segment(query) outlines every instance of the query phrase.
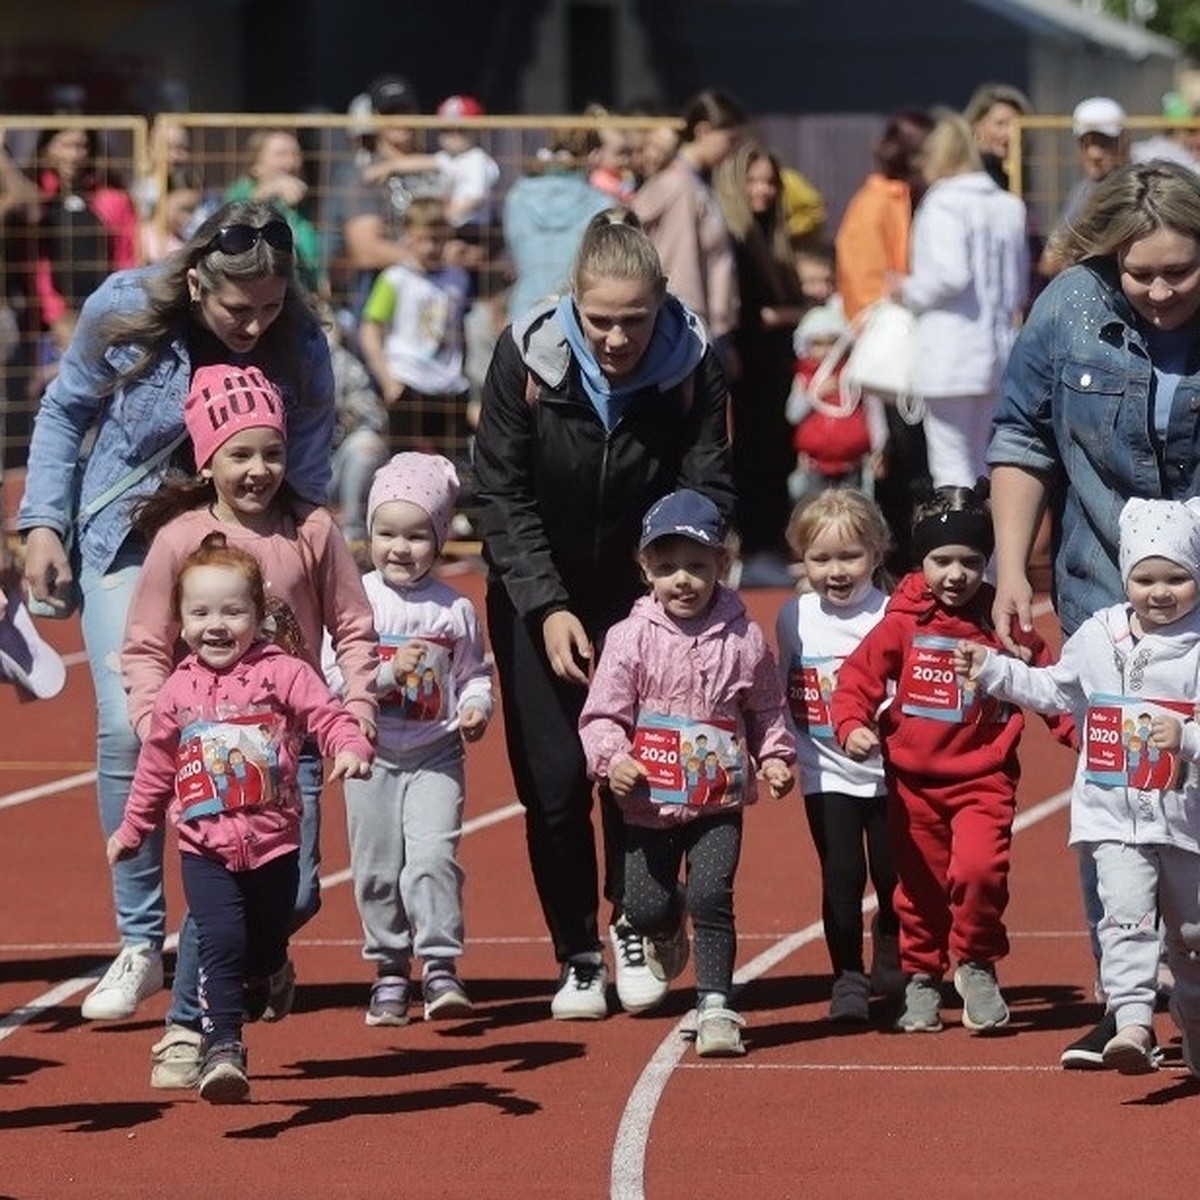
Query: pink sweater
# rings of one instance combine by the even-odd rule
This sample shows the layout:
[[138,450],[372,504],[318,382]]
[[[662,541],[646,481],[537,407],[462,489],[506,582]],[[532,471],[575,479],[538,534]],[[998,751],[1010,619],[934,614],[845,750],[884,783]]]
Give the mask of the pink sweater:
[[181,852],[215,856],[232,871],[250,870],[299,847],[301,802],[296,780],[298,753],[305,734],[315,736],[323,756],[349,750],[370,761],[373,750],[354,719],[333,697],[322,679],[305,663],[268,643],[256,642],[239,662],[218,673],[190,654],[173,671],[156,697],[148,736],[143,742],[123,821],[115,833],[120,843],[134,850],[169,815],[178,829]]
[[224,532],[229,544],[250,552],[260,563],[267,586],[268,609],[276,609],[273,640],[320,672],[323,629],[329,630],[344,684],[344,703],[355,717],[376,723],[375,678],[378,667],[378,644],[372,613],[356,563],[327,509],[303,507],[299,526],[287,515],[276,532],[266,536],[220,521],[206,508],[186,512],[168,523],[154,537],[132,596],[122,655],[122,667],[131,720],[140,739],[146,738],[156,694],[171,672],[178,653],[179,624],[170,602],[177,565],[212,531]]
[[[757,764],[767,758],[795,761],[794,741],[786,725],[783,697],[773,658],[760,627],[748,617],[739,596],[721,585],[707,614],[686,629],[670,618],[652,596],[638,599],[629,617],[609,630],[578,726],[591,775],[606,779],[612,766],[630,757],[639,718],[650,711],[663,717],[733,723],[735,739]],[[620,802],[628,823],[659,828],[719,810],[682,804],[658,804],[641,788]],[[754,770],[747,769],[742,804],[755,800]]]

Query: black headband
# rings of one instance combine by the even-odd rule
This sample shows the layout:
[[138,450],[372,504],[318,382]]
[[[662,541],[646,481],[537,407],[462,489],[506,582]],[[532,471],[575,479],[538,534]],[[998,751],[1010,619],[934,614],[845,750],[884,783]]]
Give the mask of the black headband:
[[928,554],[939,547],[951,545],[964,545],[980,551],[989,559],[994,548],[994,532],[990,516],[985,513],[956,510],[931,515],[920,520],[914,527],[911,539],[912,555],[915,564],[920,565]]

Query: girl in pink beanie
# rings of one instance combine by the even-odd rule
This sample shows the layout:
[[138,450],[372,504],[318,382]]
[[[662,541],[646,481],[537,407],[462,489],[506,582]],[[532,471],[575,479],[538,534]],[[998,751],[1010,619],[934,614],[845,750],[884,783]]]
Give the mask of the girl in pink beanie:
[[[368,528],[373,569],[363,580],[380,639],[379,726],[376,767],[369,779],[346,780],[345,795],[355,896],[365,935],[363,954],[377,969],[364,1019],[369,1026],[402,1026],[409,1020],[411,959],[421,960],[424,1019],[462,1017],[472,1008],[456,967],[463,949],[462,870],[456,858],[464,807],[464,743],[482,738],[493,708],[490,668],[485,661],[480,621],[472,603],[434,575],[433,568],[446,537],[459,487],[454,465],[438,454],[398,453],[376,473],[368,499]],[[337,664],[327,652],[326,675],[336,691],[342,682]]]

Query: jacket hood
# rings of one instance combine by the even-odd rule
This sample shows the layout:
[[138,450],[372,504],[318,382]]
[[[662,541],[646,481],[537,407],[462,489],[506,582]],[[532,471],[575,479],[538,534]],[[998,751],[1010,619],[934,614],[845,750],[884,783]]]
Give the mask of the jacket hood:
[[[526,367],[553,389],[559,388],[566,382],[572,358],[571,349],[564,331],[556,316],[559,300],[540,304],[513,323],[511,331]],[[660,323],[666,316],[682,328],[687,339],[685,354],[676,355],[671,361],[679,368],[656,384],[661,392],[677,385],[694,371],[703,357],[707,346],[707,337],[700,319],[678,299],[668,293],[663,304],[666,314],[660,314]]]
[[986,171],[973,171],[945,177],[934,182],[926,192],[926,197],[934,192],[954,192],[973,195],[989,194],[1000,191],[999,185]]
[[179,663],[177,670],[185,672],[218,677],[233,674],[243,667],[249,667],[269,658],[285,655],[286,651],[273,643],[260,640],[253,643],[240,660],[224,670],[216,671],[202,662],[194,651],[185,656]]
[[550,234],[563,234],[582,228],[597,210],[597,192],[582,175],[571,173],[557,173],[529,179],[525,185],[531,194],[528,198],[533,202],[536,185],[536,202],[530,203],[522,217],[529,230]]
[[[721,634],[729,625],[745,618],[746,610],[743,602],[736,592],[719,583],[715,589],[713,601],[704,616],[696,620],[695,627],[688,631],[694,638],[705,638]],[[655,625],[676,630],[682,627],[667,614],[654,595],[647,595],[637,599],[630,615]]]
[[915,616],[919,623],[927,623],[941,614],[944,619],[952,622],[960,619],[976,628],[981,625],[987,628],[991,628],[991,611],[995,592],[989,583],[983,583],[967,605],[960,608],[946,608],[935,599],[930,590],[922,572],[915,570],[900,580],[888,603],[888,611],[903,613]]

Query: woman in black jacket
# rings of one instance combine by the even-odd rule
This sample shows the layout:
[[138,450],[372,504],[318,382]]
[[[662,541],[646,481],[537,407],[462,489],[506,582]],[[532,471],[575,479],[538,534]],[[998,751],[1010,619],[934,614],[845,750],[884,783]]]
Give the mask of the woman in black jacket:
[[[592,791],[576,729],[591,668],[604,634],[645,590],[635,559],[642,515],[656,499],[682,486],[709,494],[729,519],[733,497],[726,419],[728,390],[700,322],[667,289],[657,252],[623,212],[611,211],[594,218],[581,241],[568,295],[532,312],[501,335],[485,383],[475,451],[485,557],[489,566],[487,609],[489,632],[501,685],[509,759],[526,817],[527,842],[535,882],[562,974],[551,1012],[558,1019],[597,1019],[606,1016],[606,981],[598,928],[598,869],[591,817]],[[663,998],[667,987],[647,968],[642,941],[621,919],[621,821],[610,797],[602,791],[606,896],[614,906],[610,935],[617,964],[617,993],[626,1009],[642,1011]]]

